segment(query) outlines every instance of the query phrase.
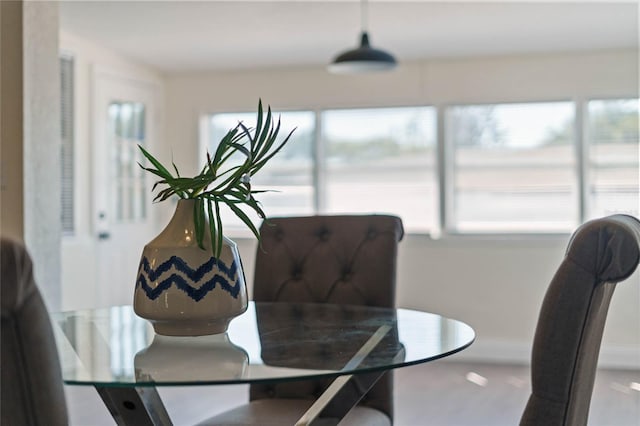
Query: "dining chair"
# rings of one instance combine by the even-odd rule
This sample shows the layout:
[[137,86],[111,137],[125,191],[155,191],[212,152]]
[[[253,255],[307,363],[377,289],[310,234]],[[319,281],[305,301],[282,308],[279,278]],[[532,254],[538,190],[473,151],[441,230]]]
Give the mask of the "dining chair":
[[[288,302],[345,304],[387,307],[395,307],[395,289],[397,249],[404,232],[401,219],[395,216],[383,215],[337,215],[325,216],[274,218],[264,221],[260,229],[260,244],[257,250],[254,278],[253,297],[256,302]],[[330,380],[315,380],[250,385],[250,402],[203,422],[208,425],[279,425],[294,424],[330,384]],[[391,373],[385,373],[346,416],[340,425],[386,426],[393,424],[393,385]],[[372,377],[366,374],[355,376],[347,392],[357,392],[368,387],[367,382]],[[330,416],[319,419],[318,424],[326,425],[336,424],[340,419]],[[327,412],[341,412],[340,401],[334,401]],[[263,359],[268,359],[269,354],[263,353]]]
[[587,423],[600,346],[610,301],[616,284],[632,275],[638,265],[640,257],[640,221],[635,217],[624,215],[614,215],[587,222],[578,228],[571,238],[564,258],[553,278],[544,297],[534,337],[531,364],[532,391],[520,421],[520,426],[581,426]]
[[61,370],[53,332],[48,313],[34,279],[31,259],[23,244],[3,237],[0,241],[1,272],[1,347],[0,424],[28,426],[42,425],[55,426],[68,424],[68,419]]

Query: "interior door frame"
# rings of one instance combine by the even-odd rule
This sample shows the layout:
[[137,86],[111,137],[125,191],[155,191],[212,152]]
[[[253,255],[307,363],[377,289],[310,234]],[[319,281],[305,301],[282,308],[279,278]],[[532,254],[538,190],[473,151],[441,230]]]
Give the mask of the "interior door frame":
[[[103,117],[101,107],[103,83],[111,83],[129,85],[132,90],[147,91],[152,100],[153,107],[148,110],[149,117],[146,121],[149,125],[147,129],[149,142],[151,146],[147,145],[152,151],[156,149],[161,145],[159,127],[162,106],[156,94],[160,91],[159,83],[132,77],[103,66],[93,65],[91,75],[91,92],[92,120],[91,131],[92,139],[90,159],[93,167],[105,168],[104,156],[109,154],[107,144],[103,139],[106,132],[106,122]],[[98,237],[100,232],[108,231],[110,218],[99,219],[99,211],[109,210],[109,194],[97,194],[105,183],[96,181],[96,175],[108,176],[108,172],[104,170],[91,170],[91,189],[93,193],[91,208],[91,227],[94,237]],[[150,178],[147,173],[146,178],[148,184]],[[150,211],[149,217],[153,220],[153,215]]]
[[[163,143],[159,138],[160,116],[162,108],[161,99],[158,95],[162,89],[160,83],[133,77],[103,66],[95,65],[91,67],[91,142],[89,158],[91,162],[90,181],[91,198],[90,209],[90,238],[95,248],[96,264],[96,304],[103,304],[112,298],[115,288],[102,282],[111,273],[105,269],[100,260],[106,249],[104,241],[110,239],[117,222],[112,211],[114,192],[111,180],[111,148],[107,135],[109,125],[105,112],[105,102],[111,102],[108,88],[116,86],[125,91],[129,90],[133,93],[142,94],[145,101],[145,146],[153,152]],[[155,209],[147,208],[144,221],[146,230],[154,229],[157,221]],[[151,191],[152,178],[148,173],[144,173],[145,187],[149,189],[148,196],[152,197]],[[135,277],[129,282],[115,285],[127,285],[132,296]],[[136,247],[136,257],[143,247]],[[136,99],[123,99],[121,101],[135,101]]]

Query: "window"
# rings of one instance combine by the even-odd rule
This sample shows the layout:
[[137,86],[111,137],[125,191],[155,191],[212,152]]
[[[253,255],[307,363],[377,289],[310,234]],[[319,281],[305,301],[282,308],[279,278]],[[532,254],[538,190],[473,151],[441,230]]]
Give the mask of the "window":
[[[318,213],[383,213],[399,215],[408,233],[451,234],[569,233],[584,220],[618,212],[638,215],[639,163],[638,99],[590,100],[583,105],[571,101],[460,105],[438,108],[428,106],[321,110],[281,113],[284,129],[298,128],[289,144],[253,180],[256,188],[275,189],[280,192],[260,194],[267,215],[304,215]],[[206,145],[211,152],[224,134],[240,120],[251,127],[255,114],[225,114],[206,116]],[[230,213],[222,217],[226,224],[241,226],[241,222]],[[584,132],[576,132],[578,123],[584,123]]]
[[[278,154],[268,162],[264,168],[252,178],[252,188],[256,190],[270,190],[256,197],[265,211],[270,216],[309,215],[315,212],[314,172],[313,150],[315,135],[315,113],[306,111],[300,112],[286,112],[274,115],[277,120],[279,114],[282,124],[279,141],[287,135],[292,129],[296,128],[290,140]],[[215,152],[218,143],[228,131],[242,121],[244,125],[250,128],[255,126],[255,113],[228,114],[215,114],[207,119],[206,127],[209,137],[205,148],[211,153]],[[222,214],[225,225],[229,228],[237,227],[244,229],[243,223],[231,211],[223,210]],[[246,210],[250,217],[256,216],[251,209]],[[256,217],[254,222],[258,225],[260,220]]]
[[74,97],[74,74],[73,70],[74,64],[73,58],[66,56],[60,57],[61,106],[61,222],[63,235],[71,235],[75,233],[74,202],[74,105],[73,99]]
[[450,230],[472,232],[505,232],[570,231],[575,225],[579,216],[574,137],[574,105],[569,102],[541,103],[458,106],[449,108],[447,112],[447,128],[445,133],[453,150],[453,164],[450,218]]
[[437,227],[438,198],[436,175],[436,126],[434,109],[427,107],[389,108],[340,110],[329,110],[322,114],[322,140],[325,157],[324,174],[326,192],[324,210],[329,213],[387,213],[401,216],[405,227],[415,232],[428,232]]
[[587,109],[588,173],[587,196],[589,219],[615,213],[639,214],[639,161],[638,99],[625,99],[623,100],[594,100],[589,102]]
[[137,102],[112,102],[108,109],[108,122],[109,144],[112,148],[113,162],[113,180],[116,184],[114,204],[117,223],[132,223],[146,218],[147,190],[145,186],[144,170],[137,165],[140,155],[138,145],[144,146],[146,138],[145,129],[145,105]]

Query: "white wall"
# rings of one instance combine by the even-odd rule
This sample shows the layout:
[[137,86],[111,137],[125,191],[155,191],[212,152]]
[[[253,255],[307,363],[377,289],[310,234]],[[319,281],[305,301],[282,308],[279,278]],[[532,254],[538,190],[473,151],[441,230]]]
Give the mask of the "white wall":
[[[91,125],[94,115],[92,99],[93,75],[97,69],[157,88],[159,103],[164,103],[163,93],[164,83],[161,74],[155,70],[119,55],[110,50],[68,32],[60,32],[60,51],[74,58],[74,107],[75,111],[74,134],[74,169],[75,235],[62,238],[62,278],[64,284],[62,298],[62,310],[86,308],[101,305],[96,298],[99,293],[94,286],[95,271],[99,270],[97,263],[98,249],[97,231],[94,227],[92,218],[98,213],[93,211],[93,197],[96,190],[92,172],[93,162],[94,129]],[[130,294],[122,295],[123,300],[131,301],[133,293],[133,277]],[[164,131],[156,131],[158,138],[157,144],[162,145]],[[160,128],[164,127],[162,122]]]
[[58,55],[58,4],[51,2],[37,2],[23,1],[24,71],[24,229],[25,243],[34,261],[34,274],[50,309],[60,309],[62,296],[60,246],[61,237],[60,206],[60,186],[51,182],[59,183],[61,170],[60,163],[61,135],[60,126],[60,86],[58,80],[50,77],[60,75]]
[[1,48],[2,74],[1,82],[2,104],[0,116],[2,123],[0,200],[2,221],[1,229],[2,235],[23,241],[33,258],[35,279],[40,283],[40,289],[50,309],[59,309],[61,300],[60,247],[60,194],[58,185],[60,173],[60,133],[59,82],[51,77],[59,74],[57,55],[58,49],[58,8],[55,2],[2,2]]
[[[396,73],[382,75],[338,76],[328,74],[323,68],[275,69],[173,75],[166,78],[166,145],[161,157],[165,160],[172,158],[186,174],[198,170],[198,121],[202,113],[241,110],[254,111],[259,96],[276,110],[358,106],[414,105],[418,104],[437,105],[472,102],[488,102],[570,100],[580,101],[588,98],[638,96],[638,51],[621,50],[582,53],[443,60],[403,64]],[[476,343],[459,357],[527,362],[539,307],[549,281],[561,259],[568,237],[508,239],[490,238],[453,238],[434,240],[422,235],[407,235],[400,247],[397,306],[429,310],[466,321],[473,326],[479,336]],[[618,288],[612,304],[601,355],[602,365],[640,366],[640,280],[637,274]],[[238,241],[249,282],[253,273],[255,241],[240,239]]]

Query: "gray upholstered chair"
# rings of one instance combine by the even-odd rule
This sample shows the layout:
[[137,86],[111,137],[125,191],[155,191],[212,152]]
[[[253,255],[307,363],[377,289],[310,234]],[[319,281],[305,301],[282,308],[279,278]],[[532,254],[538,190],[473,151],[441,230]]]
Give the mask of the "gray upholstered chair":
[[55,426],[68,424],[68,420],[61,371],[53,333],[47,310],[34,281],[31,259],[24,246],[17,242],[2,238],[0,247],[1,267],[1,356],[0,360],[1,372],[1,424],[26,426],[37,425]]
[[[260,227],[261,245],[258,249],[254,277],[254,300],[264,302],[276,301],[345,304],[395,307],[395,289],[397,246],[403,235],[402,223],[399,217],[380,215],[351,215],[347,216],[319,216],[270,219]],[[271,384],[255,384],[250,387],[250,403],[203,422],[208,425],[293,425],[318,397],[329,384],[328,379]],[[392,375],[388,372],[373,386],[356,407],[351,410],[341,424],[371,426],[393,424],[393,400]],[[348,385],[357,387],[367,380],[366,374]],[[320,419],[321,424],[336,424],[337,418]]]
[[532,377],[532,392],[521,419],[521,426],[569,426],[586,425],[594,382],[601,341],[609,304],[617,282],[627,279],[635,270],[640,258],[640,222],[634,217],[623,215],[615,215],[590,221],[578,228],[572,237],[564,259],[552,280],[543,301],[534,338],[531,369]]

